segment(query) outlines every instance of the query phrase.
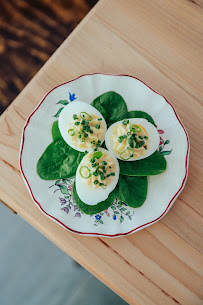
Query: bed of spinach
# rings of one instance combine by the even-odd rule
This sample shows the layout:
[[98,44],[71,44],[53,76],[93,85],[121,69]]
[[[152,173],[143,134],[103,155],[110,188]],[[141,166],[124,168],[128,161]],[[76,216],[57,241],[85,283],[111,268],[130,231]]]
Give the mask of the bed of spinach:
[[84,213],[89,215],[93,215],[101,212],[108,208],[110,206],[111,206],[114,201],[115,197],[113,192],[111,192],[106,200],[99,203],[95,205],[88,205],[83,202],[79,197],[77,193],[75,184],[74,182],[73,191],[73,196],[76,204],[80,210]]
[[114,123],[123,119],[127,117],[128,109],[127,111],[127,106],[122,96],[117,93],[113,91],[109,91],[97,97],[91,104],[93,106],[102,114],[106,122],[108,127]]
[[[140,207],[145,201],[147,194],[147,176],[160,174],[166,170],[166,161],[162,154],[157,151],[147,158],[141,160],[130,162],[119,160],[120,169],[120,173],[118,185],[105,201],[101,202],[94,206],[90,206],[81,201],[77,194],[75,184],[73,190],[73,195],[78,208],[83,212],[90,215],[98,213],[108,208],[113,202],[115,197],[130,206],[134,208]],[[37,172],[40,177],[45,180],[54,180],[71,178],[75,176],[77,168],[83,157],[84,153],[79,152],[70,147],[63,139],[60,133],[57,120],[52,124],[52,135],[53,141],[46,149],[40,158],[37,164]],[[145,112],[141,111],[130,111],[128,112],[126,104],[122,96],[115,92],[109,91],[97,97],[91,104],[93,106],[101,113],[106,121],[108,127],[112,124],[125,118],[142,118],[146,119],[155,126],[155,122],[151,116]]]
[[135,176],[146,176],[157,175],[163,173],[166,169],[166,161],[162,154],[160,152],[156,151],[153,154],[148,157],[147,158],[135,161],[128,162],[120,160],[119,159],[120,170],[120,174],[122,175]]
[[143,118],[147,120],[156,127],[155,123],[153,119],[148,113],[141,111],[129,111],[127,115],[127,118]]
[[147,188],[148,184],[147,177],[128,176],[120,175],[118,185],[114,193],[117,198],[131,207],[136,208],[140,207],[144,202],[146,198],[147,194]]
[[37,172],[40,178],[45,180],[49,180],[66,179],[74,177],[76,173],[77,168],[83,157],[84,153],[79,152],[70,147],[63,139],[60,133],[58,126],[58,121],[55,121],[52,126],[52,135],[53,141],[46,149],[38,161],[37,166]]

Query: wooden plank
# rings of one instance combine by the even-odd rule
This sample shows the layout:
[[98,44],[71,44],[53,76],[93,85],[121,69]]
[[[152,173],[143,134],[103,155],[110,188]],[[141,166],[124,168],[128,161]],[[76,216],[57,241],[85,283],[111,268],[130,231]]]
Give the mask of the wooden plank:
[[[40,231],[122,297],[130,304],[182,304],[186,305],[201,304],[202,294],[202,230],[202,206],[202,169],[201,154],[202,144],[200,136],[202,110],[201,97],[201,75],[199,70],[201,41],[201,31],[200,20],[201,14],[200,1],[192,2],[184,0],[176,1],[164,0],[145,1],[127,0],[101,0],[61,46],[17,98],[3,115],[0,120],[1,137],[0,144],[0,198],[13,209]],[[18,160],[21,133],[25,120],[46,92],[58,84],[62,83],[82,74],[94,72],[113,73],[134,75],[141,79],[166,97],[175,107],[189,134],[191,145],[189,176],[186,186],[170,211],[161,221],[146,229],[126,237],[112,239],[78,236],[67,231],[43,215],[31,200],[27,190],[20,176]]]

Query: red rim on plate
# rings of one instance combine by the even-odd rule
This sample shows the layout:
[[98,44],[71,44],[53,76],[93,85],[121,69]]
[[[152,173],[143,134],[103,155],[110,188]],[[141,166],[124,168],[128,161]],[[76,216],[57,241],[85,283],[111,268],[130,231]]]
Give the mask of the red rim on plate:
[[[52,219],[71,232],[83,235],[95,236],[112,237],[116,237],[128,235],[156,222],[162,218],[169,210],[172,205],[184,187],[187,179],[188,173],[188,168],[189,146],[190,148],[189,142],[189,138],[187,134],[186,130],[174,108],[163,95],[160,94],[153,89],[144,82],[136,77],[123,74],[113,74],[95,73],[90,74],[85,74],[78,77],[67,82],[61,84],[55,87],[47,93],[39,104],[30,115],[26,121],[25,125],[23,129],[21,142],[20,155],[20,170],[27,187],[33,200],[45,215]],[[176,117],[183,129],[185,133],[187,140],[187,151],[185,161],[185,175],[182,182],[181,186],[179,189],[169,202],[167,207],[165,211],[157,218],[147,223],[135,228],[129,232],[123,233],[111,234],[113,235],[98,233],[82,232],[71,229],[59,220],[45,211],[40,204],[35,198],[33,194],[32,190],[22,168],[22,156],[24,144],[25,136],[25,130],[29,124],[30,120],[33,115],[39,108],[45,99],[52,91],[61,86],[67,84],[85,76],[90,76],[92,75],[99,75],[120,76],[124,76],[133,78],[141,82],[145,85],[151,90],[164,98],[166,102],[170,105],[173,110]]]

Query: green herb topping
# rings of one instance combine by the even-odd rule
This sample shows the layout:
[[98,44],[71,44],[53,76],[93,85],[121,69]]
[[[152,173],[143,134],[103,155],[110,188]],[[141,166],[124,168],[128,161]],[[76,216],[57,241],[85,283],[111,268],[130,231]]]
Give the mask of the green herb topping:
[[91,176],[91,172],[89,168],[86,166],[81,166],[79,170],[79,172],[82,178],[87,179]]
[[74,137],[75,133],[74,129],[69,129],[68,132],[72,137],[73,135]]

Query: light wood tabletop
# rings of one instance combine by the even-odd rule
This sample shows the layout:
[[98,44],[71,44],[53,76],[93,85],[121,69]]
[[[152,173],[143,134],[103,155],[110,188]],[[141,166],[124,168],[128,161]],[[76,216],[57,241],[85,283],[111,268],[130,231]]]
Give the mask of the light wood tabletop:
[[[46,63],[0,118],[0,199],[108,286],[130,304],[149,305],[178,305],[193,305],[202,304],[203,290],[202,275],[203,271],[202,244],[202,168],[201,153],[202,145],[201,136],[202,118],[200,61],[202,2],[198,0],[152,0],[101,0]],[[26,119],[46,93],[59,84],[84,74],[95,72],[134,75],[162,94],[173,104],[189,134],[191,147],[189,173],[187,184],[169,212],[161,221],[129,236],[111,239],[81,236],[69,232],[45,216],[32,201],[19,171],[19,150],[22,130]]]

